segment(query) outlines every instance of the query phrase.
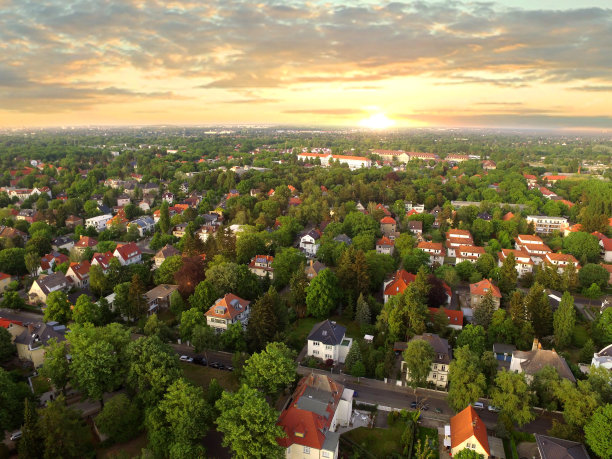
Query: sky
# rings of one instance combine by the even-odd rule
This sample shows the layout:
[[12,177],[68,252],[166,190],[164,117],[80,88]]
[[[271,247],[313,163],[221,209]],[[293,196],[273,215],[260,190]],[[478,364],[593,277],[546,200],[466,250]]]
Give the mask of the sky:
[[180,124],[270,124],[324,126],[409,127],[503,127],[612,130],[612,0],[394,1],[325,1],[145,0],[0,0],[0,127],[38,126]]

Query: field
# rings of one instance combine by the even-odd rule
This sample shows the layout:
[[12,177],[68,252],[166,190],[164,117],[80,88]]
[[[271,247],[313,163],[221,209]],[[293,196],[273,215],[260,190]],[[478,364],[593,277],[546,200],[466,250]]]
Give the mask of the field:
[[238,389],[239,385],[233,372],[211,368],[207,366],[203,366],[184,362],[180,362],[185,378],[200,386],[206,390],[212,379],[216,379],[217,381],[224,389],[232,391]]

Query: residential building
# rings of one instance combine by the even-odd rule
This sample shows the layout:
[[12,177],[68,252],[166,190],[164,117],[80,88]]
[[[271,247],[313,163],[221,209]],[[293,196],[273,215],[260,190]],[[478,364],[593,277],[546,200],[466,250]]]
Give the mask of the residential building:
[[89,286],[89,272],[91,265],[87,259],[79,263],[72,262],[69,268],[66,273],[66,277],[71,280],[73,285],[80,289],[85,288]]
[[341,164],[347,164],[350,170],[355,170],[364,167],[368,168],[371,167],[371,161],[367,158],[359,156],[341,155],[335,155],[319,153],[303,153],[297,155],[298,160],[306,161],[307,162],[319,159],[323,167],[328,167],[333,160]]
[[209,225],[205,225],[203,226],[194,233],[199,237],[202,242],[206,242],[209,237],[214,235],[216,233],[218,226]]
[[119,207],[123,207],[129,204],[130,204],[131,200],[129,195],[125,194],[121,194],[123,195],[119,195],[117,199],[117,204]]
[[567,265],[573,265],[577,270],[581,267],[577,259],[571,254],[555,253],[550,252],[545,254],[544,259],[544,263],[558,268],[561,273]]
[[414,213],[419,214],[424,212],[424,204],[414,204],[411,202],[406,202],[405,205],[405,209],[407,213],[414,211]]
[[451,456],[455,456],[459,452],[464,449],[470,450],[487,458],[491,456],[491,451],[489,445],[486,426],[480,418],[472,405],[470,405],[450,419],[450,427],[445,425],[445,434],[444,445],[450,447],[451,451]]
[[309,280],[311,280],[319,274],[319,272],[326,268],[326,266],[322,263],[317,260],[310,259],[308,264],[307,264],[305,268],[305,272]]
[[141,250],[138,245],[132,242],[125,244],[121,244],[117,246],[113,254],[119,261],[122,266],[129,265],[136,263],[140,263],[142,259],[142,254]]
[[551,366],[556,369],[560,377],[575,383],[576,381],[567,363],[554,349],[550,350],[546,350],[542,349],[541,344],[536,337],[534,339],[531,351],[519,351],[517,350],[513,352],[510,366],[510,370],[519,373],[524,373],[526,378],[527,382],[531,382],[534,375],[546,366]]
[[348,426],[351,418],[354,391],[346,388],[326,375],[311,374],[304,377],[299,381],[296,389],[278,418],[278,425],[284,430],[285,437],[278,439],[278,443],[286,449],[285,457],[289,459],[317,458],[322,459],[337,459],[339,455],[339,442],[340,434],[336,432],[337,426]]
[[484,279],[479,282],[470,284],[470,303],[472,308],[476,308],[480,302],[484,299],[487,294],[490,293],[495,304],[495,308],[499,309],[501,297],[500,291],[498,287],[492,283],[491,279]]
[[321,234],[319,230],[313,229],[301,237],[299,245],[300,249],[304,251],[306,255],[311,257],[316,255],[320,245],[320,238]]
[[498,266],[501,267],[504,261],[508,256],[511,252],[515,258],[515,268],[519,278],[529,273],[533,272],[533,266],[534,264],[528,252],[523,250],[515,249],[502,249],[502,251],[498,253]]
[[488,170],[495,170],[496,168],[496,164],[494,161],[490,160],[484,160],[482,163],[482,165],[483,169]]
[[48,294],[55,291],[66,290],[71,286],[71,283],[61,270],[48,275],[43,275],[34,281],[28,293],[28,297],[30,302],[34,303],[38,302],[42,303],[46,303]]
[[333,240],[337,242],[346,244],[347,246],[352,244],[352,239],[348,236],[345,234],[340,234],[333,238]]
[[540,459],[591,459],[583,444],[569,440],[561,439],[536,433],[534,434],[538,450],[540,455]]
[[540,237],[536,236],[519,234],[515,239],[515,245],[517,249],[527,252],[535,264],[541,264],[545,255],[552,252],[552,251],[543,241]]
[[269,255],[257,255],[252,258],[250,263],[248,267],[250,271],[260,277],[264,277],[269,276],[269,280],[273,280],[274,274],[274,269],[272,268],[272,264],[274,260],[274,257]]
[[150,216],[143,216],[130,222],[130,226],[132,225],[136,225],[140,237],[143,237],[154,230],[155,224],[154,219]]
[[12,282],[13,278],[11,275],[4,273],[0,272],[0,293],[3,293],[8,287],[11,282]]
[[114,257],[113,252],[108,251],[104,253],[95,252],[92,258],[91,265],[99,265],[105,274],[110,267],[110,262]]
[[602,367],[612,371],[612,343],[598,352],[594,353],[591,364],[596,367]]
[[181,253],[180,251],[171,245],[165,245],[155,254],[154,259],[154,267],[159,268],[164,261],[168,258],[172,256],[180,255]]
[[527,223],[534,223],[536,233],[549,234],[555,231],[561,231],[562,227],[566,226],[568,222],[567,218],[561,217],[539,216],[535,216],[531,215],[526,217]]
[[471,158],[467,155],[449,153],[444,159],[445,161],[454,162],[456,163],[461,162],[467,161]]
[[440,265],[444,264],[444,260],[446,252],[442,243],[439,243],[424,241],[418,243],[417,248],[429,254],[430,260],[429,264],[432,265],[436,263]]
[[612,263],[612,238],[610,238],[604,236],[604,237],[600,238],[600,242],[599,242],[603,256],[604,261],[608,263]]
[[5,226],[0,224],[0,239],[12,239],[19,238],[25,243],[28,239],[28,234],[25,233],[12,227]]
[[456,264],[460,263],[463,261],[469,261],[475,263],[480,257],[486,253],[484,247],[472,246],[466,246],[462,245],[455,250],[456,254]]
[[73,248],[75,243],[73,239],[68,236],[61,236],[54,238],[52,241],[52,248],[57,251],[61,249],[65,249],[65,250],[69,251]]
[[397,227],[396,220],[389,216],[385,216],[380,221],[380,229],[383,235],[389,237],[394,237],[396,233]]
[[[449,366],[452,359],[452,349],[447,340],[435,334],[427,333],[414,336],[410,341],[422,340],[428,342],[434,350],[435,356],[431,365],[431,370],[427,378],[427,382],[432,384],[439,388],[446,388],[448,383]],[[406,372],[406,381],[410,382],[410,375],[403,360],[401,366],[402,372]]]
[[403,269],[402,269],[395,272],[390,280],[384,282],[383,287],[383,292],[384,304],[393,296],[400,295],[404,292],[408,285],[414,281],[416,276]]
[[45,347],[52,338],[60,342],[65,340],[66,327],[56,322],[50,322],[46,323],[40,322],[31,322],[27,323],[16,321],[11,321],[8,331],[12,335],[19,359],[23,361],[27,361],[32,362],[34,368],[38,368],[44,363]]
[[509,365],[512,359],[512,355],[515,350],[516,352],[516,347],[513,345],[502,343],[493,343],[493,352],[497,361],[508,362],[507,365]]
[[102,230],[106,229],[106,223],[113,218],[112,214],[109,213],[85,219],[85,227],[92,227],[98,231],[102,231]]
[[466,230],[459,230],[455,229],[453,230],[449,230],[446,234],[446,243],[447,255],[450,257],[456,257],[456,250],[461,246],[471,246],[474,242],[472,236],[470,232]]
[[250,314],[250,302],[230,293],[221,298],[217,299],[213,305],[205,314],[207,318],[207,324],[212,327],[219,333],[224,332],[231,325],[238,322],[245,328],[248,323],[248,319]]
[[392,255],[394,252],[394,242],[386,236],[381,237],[376,243],[376,253],[381,254]]
[[65,223],[66,228],[70,229],[74,229],[75,227],[79,225],[83,225],[84,222],[82,218],[79,217],[74,215],[71,215],[66,218]]
[[148,307],[148,313],[151,314],[156,313],[161,309],[170,307],[170,297],[172,293],[178,290],[178,285],[168,284],[160,284],[145,293],[145,297]]
[[423,228],[423,223],[422,221],[412,220],[413,221],[408,221],[408,230],[412,232],[414,234],[418,236],[422,236]]
[[72,250],[78,254],[76,255],[82,256],[86,249],[90,248],[94,250],[98,243],[97,239],[87,236],[83,236],[81,235],[79,240],[75,243]]
[[332,321],[327,320],[315,324],[307,338],[307,355],[315,357],[323,360],[333,360],[334,364],[343,363],[351,347],[353,340],[345,336],[346,328],[337,324]]
[[40,261],[40,266],[37,272],[38,275],[45,273],[46,274],[50,274],[53,272],[53,268],[58,265],[69,261],[69,257],[63,254],[56,251],[52,251],[52,252],[43,256]]
[[448,320],[448,327],[454,329],[458,330],[462,330],[463,326],[463,312],[460,310],[454,310],[443,308],[439,308],[429,307],[430,319],[433,324],[435,314],[445,314]]

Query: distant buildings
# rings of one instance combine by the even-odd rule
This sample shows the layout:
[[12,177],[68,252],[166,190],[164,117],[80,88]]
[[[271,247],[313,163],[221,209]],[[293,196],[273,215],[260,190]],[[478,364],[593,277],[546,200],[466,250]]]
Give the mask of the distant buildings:
[[567,218],[561,217],[539,216],[530,215],[526,217],[528,223],[533,223],[535,228],[536,233],[549,234],[555,231],[561,231],[563,227],[567,225],[568,221]]

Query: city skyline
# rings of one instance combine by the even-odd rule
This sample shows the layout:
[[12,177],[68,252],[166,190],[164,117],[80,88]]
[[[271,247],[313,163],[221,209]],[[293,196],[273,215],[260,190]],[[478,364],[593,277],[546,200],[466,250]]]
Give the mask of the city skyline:
[[612,11],[604,0],[581,2],[581,8],[572,8],[571,2],[508,0],[489,3],[465,2],[259,2],[111,2],[46,2],[0,0],[0,48],[0,124],[6,127],[76,125],[185,124],[265,124],[385,127],[474,127],[611,129],[612,75],[609,57],[612,53]]

